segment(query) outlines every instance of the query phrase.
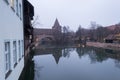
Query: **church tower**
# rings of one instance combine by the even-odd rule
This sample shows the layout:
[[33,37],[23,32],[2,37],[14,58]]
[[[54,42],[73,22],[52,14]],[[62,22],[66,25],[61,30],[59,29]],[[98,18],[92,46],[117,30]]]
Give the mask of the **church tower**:
[[60,24],[59,23],[58,19],[56,18],[55,22],[52,28],[53,29],[57,31],[60,31],[61,33],[61,28],[62,28]]

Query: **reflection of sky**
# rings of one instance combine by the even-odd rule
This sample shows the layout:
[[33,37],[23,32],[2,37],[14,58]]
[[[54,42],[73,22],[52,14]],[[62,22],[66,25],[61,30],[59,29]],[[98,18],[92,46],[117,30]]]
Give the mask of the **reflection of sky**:
[[28,0],[34,5],[35,9],[35,15],[39,15],[39,22],[44,25],[37,25],[37,27],[44,28],[48,27],[50,28],[52,27],[56,17],[57,17],[61,25],[69,25],[72,30],[76,30],[80,23],[81,24],[83,28],[84,27],[88,28],[91,21],[95,21],[99,24],[107,26],[109,25],[118,23],[120,20],[120,9],[119,11],[120,5],[120,0]]
[[110,58],[100,63],[101,62],[97,62],[93,64],[91,64],[91,57],[90,59],[89,55],[85,55],[80,58],[79,59],[78,53],[74,50],[75,51],[71,51],[70,54],[69,58],[67,57],[68,58],[64,57],[61,57],[58,64],[56,64],[56,62],[52,54],[46,55],[42,55],[36,56],[34,57],[35,67],[35,78],[33,79],[38,80],[120,80],[120,75],[119,77],[120,71],[120,69],[115,66],[115,62],[114,59],[110,59]]

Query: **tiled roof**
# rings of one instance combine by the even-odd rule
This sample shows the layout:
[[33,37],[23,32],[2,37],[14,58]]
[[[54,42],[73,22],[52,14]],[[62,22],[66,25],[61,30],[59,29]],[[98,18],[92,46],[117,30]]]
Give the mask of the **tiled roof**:
[[120,27],[120,25],[119,25],[115,24],[117,25],[112,25],[105,27],[110,30],[114,30],[118,27]]
[[115,39],[116,38],[115,35],[109,35],[104,39]]

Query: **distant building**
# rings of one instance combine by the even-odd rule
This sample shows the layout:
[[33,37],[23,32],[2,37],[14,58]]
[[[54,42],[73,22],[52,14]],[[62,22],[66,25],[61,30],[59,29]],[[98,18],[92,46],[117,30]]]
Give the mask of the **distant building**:
[[59,23],[57,17],[55,21],[55,22],[52,28],[52,30],[53,30],[61,32],[62,30],[61,31],[62,27]]
[[111,25],[106,27],[107,30],[108,28],[109,33],[110,34],[106,37],[104,39],[106,43],[120,43],[120,24],[114,24],[116,25]]
[[109,35],[104,39],[106,43],[120,43],[120,34],[113,34]]
[[105,39],[105,42],[108,43],[112,43],[116,40],[115,35],[111,34],[112,35],[108,35]]
[[53,35],[53,32],[56,31],[60,31],[61,33],[61,28],[62,28],[58,21],[57,17],[56,19],[53,26],[52,25],[52,29],[48,28],[45,29],[41,28],[34,28],[34,33],[35,35],[39,35],[40,33],[40,35],[44,34]]
[[56,19],[52,28],[53,29],[46,29],[38,28],[34,28],[34,40],[37,41],[39,40],[37,39],[46,38],[54,38],[54,34],[57,33],[58,34],[62,32],[61,28],[62,30],[62,27],[59,23],[58,19],[56,17]]
[[22,0],[0,0],[0,27],[1,25],[0,30],[0,80],[18,80],[19,77],[23,69],[24,65],[24,41],[23,34],[24,36],[23,31],[23,4]]

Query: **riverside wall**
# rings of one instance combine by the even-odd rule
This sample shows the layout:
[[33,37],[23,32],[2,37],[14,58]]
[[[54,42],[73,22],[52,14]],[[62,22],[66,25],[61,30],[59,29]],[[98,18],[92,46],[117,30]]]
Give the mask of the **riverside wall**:
[[120,50],[120,44],[110,43],[106,43],[94,42],[87,42],[86,44],[87,46],[91,46],[101,48],[109,49]]

